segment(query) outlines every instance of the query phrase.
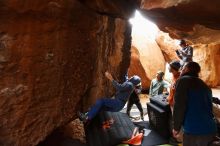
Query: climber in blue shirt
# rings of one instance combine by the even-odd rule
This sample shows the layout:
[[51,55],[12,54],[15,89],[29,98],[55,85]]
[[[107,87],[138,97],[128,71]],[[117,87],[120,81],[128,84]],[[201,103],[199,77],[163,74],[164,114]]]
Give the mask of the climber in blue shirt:
[[100,111],[101,110],[116,112],[120,111],[124,107],[135,87],[135,86],[139,84],[141,80],[140,77],[135,75],[133,76],[128,80],[121,84],[114,80],[112,76],[109,72],[105,72],[105,74],[106,78],[110,80],[115,88],[116,90],[116,94],[115,92],[114,98],[102,98],[97,100],[96,102],[86,114],[78,112],[79,113],[77,113],[80,119],[81,120],[85,123],[86,123],[94,118]]

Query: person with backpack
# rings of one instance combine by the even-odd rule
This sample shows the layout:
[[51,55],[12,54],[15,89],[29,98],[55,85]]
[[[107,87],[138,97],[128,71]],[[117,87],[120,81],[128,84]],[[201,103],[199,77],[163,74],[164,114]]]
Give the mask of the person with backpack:
[[[144,115],[142,106],[139,98],[139,94],[140,94],[142,89],[141,80],[140,83],[137,85],[136,85],[134,90],[130,96],[127,103],[127,108],[126,112],[129,117],[132,118],[133,118],[130,114],[130,112],[132,108],[132,107],[134,103],[137,107],[140,113],[140,117],[144,122]],[[128,77],[128,71],[125,75],[124,81],[125,80],[126,82],[129,78]]]
[[175,89],[176,91],[174,97],[173,121],[173,136],[177,138],[180,131],[182,126],[183,129],[183,146],[207,146],[213,140],[217,133],[217,129],[212,109],[212,91],[206,84],[206,83],[199,78],[199,73],[201,69],[199,64],[195,62],[187,62],[183,67],[181,71],[180,78],[177,80]]
[[141,82],[139,83],[141,84],[136,85],[135,88],[130,97],[127,104],[127,110],[126,112],[129,117],[131,117],[130,112],[133,105],[134,104],[136,105],[140,113],[140,117],[144,122],[144,115],[142,106],[138,95],[140,94],[142,89]]

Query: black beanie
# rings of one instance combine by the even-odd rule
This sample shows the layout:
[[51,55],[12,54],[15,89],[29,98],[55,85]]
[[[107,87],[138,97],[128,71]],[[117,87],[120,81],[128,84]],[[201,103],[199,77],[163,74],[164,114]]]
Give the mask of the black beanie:
[[180,62],[178,61],[173,61],[169,64],[170,66],[170,67],[177,71],[179,71],[179,70],[181,66]]

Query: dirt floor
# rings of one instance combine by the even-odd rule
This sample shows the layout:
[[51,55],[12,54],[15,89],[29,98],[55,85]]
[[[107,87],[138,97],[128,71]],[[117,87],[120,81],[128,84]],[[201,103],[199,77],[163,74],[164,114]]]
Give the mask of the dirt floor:
[[215,88],[212,88],[213,97],[218,97],[220,100],[220,86],[219,86]]

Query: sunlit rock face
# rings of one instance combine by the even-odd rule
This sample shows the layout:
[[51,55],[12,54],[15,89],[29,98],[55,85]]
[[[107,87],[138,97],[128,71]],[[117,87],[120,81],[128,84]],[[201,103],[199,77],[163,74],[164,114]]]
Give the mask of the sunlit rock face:
[[170,0],[146,0],[142,1],[142,8],[150,9],[157,8],[168,8],[174,6],[178,6],[176,5],[184,3],[188,3],[191,1],[189,0],[174,0],[176,1]]
[[[220,84],[217,74],[220,74],[218,64],[215,62],[218,61],[220,50],[219,52],[220,36],[220,10],[219,8],[220,4],[220,0],[214,0],[211,2],[208,0],[175,0],[177,1],[169,0],[143,0],[141,6],[142,10],[142,14],[146,16],[149,19],[156,23],[159,28],[163,31],[169,33],[170,38],[181,39],[185,39],[191,45],[195,45],[195,50],[193,58],[194,60],[199,62],[202,68],[201,76],[209,85],[213,87]],[[174,54],[170,53],[176,48],[172,41],[164,41],[166,37],[162,36],[157,37],[157,42],[163,51],[166,61],[175,58]],[[169,49],[169,51],[164,51]]]
[[143,67],[143,63],[145,62],[141,62],[140,59],[140,54],[138,50],[138,49],[133,46],[131,48],[131,57],[130,64],[128,72],[129,77],[134,76],[132,75],[137,75],[141,77],[142,84],[142,88],[144,89],[148,89],[150,84],[151,80],[147,75],[145,68]]
[[38,0],[39,1],[15,0],[0,1],[0,100],[0,145],[15,145],[19,146],[30,145],[35,145],[56,128],[68,122],[76,117],[76,111],[84,109],[90,105],[94,99],[111,93],[110,83],[104,77],[104,72],[108,70],[113,73],[114,77],[121,79],[129,65],[130,47],[130,27],[126,21],[121,19],[98,14],[77,1],[70,0],[60,1]]
[[199,44],[194,46],[194,61],[198,62],[201,66],[201,71],[200,76],[208,85],[212,87],[217,87],[215,86],[219,85],[219,68],[220,54],[220,45],[212,44],[207,45]]
[[[130,72],[133,74],[137,74],[144,75],[143,77],[144,85],[144,89],[148,89],[150,85],[150,81],[154,78],[156,77],[156,72],[160,70],[163,71],[165,70],[165,61],[164,57],[160,48],[154,39],[155,38],[148,38],[148,36],[146,34],[145,37],[137,35],[138,36],[133,35],[132,40],[133,43],[132,43],[135,48],[137,48],[139,54],[133,55],[135,56],[139,56],[139,61],[137,61],[137,57],[131,59]],[[137,52],[137,51],[133,51],[132,54],[138,53]],[[140,70],[139,68],[138,70],[138,66],[141,66]],[[134,65],[135,67],[131,66]],[[144,70],[141,69],[143,68]]]
[[[130,21],[132,25],[132,44],[133,48],[132,49],[136,48],[138,51],[133,51],[132,53],[134,54],[138,52],[139,53],[135,55],[140,57],[138,57],[139,61],[133,62],[133,58],[132,57],[129,70],[133,73],[131,74],[139,74],[144,75],[142,80],[144,83],[144,89],[148,89],[150,85],[150,81],[156,76],[156,72],[160,70],[163,71],[165,70],[165,60],[162,52],[160,48],[155,40],[157,34],[158,34],[159,30],[157,26],[148,20],[144,19],[142,15],[139,12],[135,12],[135,17],[130,20]],[[141,70],[140,68],[139,70],[137,66],[141,66]],[[133,65],[134,63],[136,67],[131,66]],[[143,67],[144,70],[142,70]],[[136,59],[137,61],[137,56]]]
[[167,63],[168,62],[169,62],[173,60],[179,60],[179,59],[176,54],[175,51],[175,50],[180,49],[180,46],[179,46],[177,41],[171,38],[170,37],[168,33],[165,33],[161,31],[157,34],[156,41],[162,52]]
[[[219,67],[218,63],[220,60],[220,45],[215,43],[207,44],[202,44],[200,43],[192,45],[194,49],[194,51],[193,60],[199,63],[201,67],[201,71],[200,76],[210,87],[215,87],[218,85],[219,85]],[[179,49],[179,45],[177,44],[176,44],[175,40],[171,39],[167,34],[163,33],[159,33],[156,40],[162,51],[165,57],[167,62],[169,62],[172,60],[178,60],[177,55],[176,57],[175,49]],[[206,38],[202,37],[200,37],[204,39]],[[203,39],[199,40],[202,41],[202,40]]]

